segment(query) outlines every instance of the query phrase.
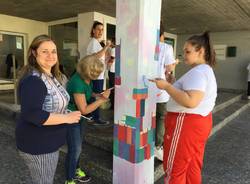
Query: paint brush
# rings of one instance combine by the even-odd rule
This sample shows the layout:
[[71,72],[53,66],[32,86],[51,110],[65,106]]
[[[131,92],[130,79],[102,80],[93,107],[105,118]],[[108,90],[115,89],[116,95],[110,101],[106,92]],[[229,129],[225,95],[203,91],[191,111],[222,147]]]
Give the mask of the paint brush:
[[[92,120],[92,117],[89,118],[85,116],[81,115],[81,117],[90,121]],[[73,112],[71,110],[67,109],[66,112]]]
[[[113,90],[115,88],[113,87],[110,88],[106,90]],[[105,93],[104,92],[104,91],[100,93],[101,94]]]
[[152,79],[148,79],[148,81],[153,82],[155,82],[157,80],[165,80],[161,78],[154,78]]

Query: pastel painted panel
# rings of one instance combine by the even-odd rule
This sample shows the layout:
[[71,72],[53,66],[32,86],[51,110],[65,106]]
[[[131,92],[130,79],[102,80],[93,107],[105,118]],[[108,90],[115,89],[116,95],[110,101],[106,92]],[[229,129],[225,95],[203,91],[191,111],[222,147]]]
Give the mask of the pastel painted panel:
[[140,103],[140,115],[142,118],[145,114],[145,100],[141,100]]
[[120,77],[121,63],[120,65],[121,60],[120,59],[120,55],[121,43],[121,41],[119,45],[116,45],[115,50],[115,77]]
[[113,142],[113,154],[117,156],[119,156],[119,143],[118,139],[114,137]]
[[126,127],[126,143],[128,144],[132,144],[132,128],[130,127]]
[[150,129],[148,132],[148,138],[147,136],[148,140],[146,141],[150,144],[154,144],[154,135],[155,137],[154,133],[154,129]]
[[134,128],[139,129],[140,127],[140,117],[136,118],[138,117],[126,116],[126,118],[125,122],[127,126],[130,126]]
[[114,138],[117,138],[118,136],[118,127],[119,125],[118,124],[114,124],[113,131]]
[[124,126],[119,125],[118,128],[118,140],[120,141],[124,141],[125,143],[126,139],[125,136],[126,138],[126,127]]
[[151,145],[149,144],[147,144],[144,148],[145,157],[144,155],[145,159],[150,159],[151,155],[151,147],[150,149]]
[[132,144],[130,146],[130,159],[129,159],[131,163],[135,163],[135,146],[136,145]]
[[133,94],[133,99],[138,100],[140,100],[148,98],[148,94]]
[[141,101],[140,100],[136,100],[136,116],[137,118],[141,117],[141,102],[140,104]]

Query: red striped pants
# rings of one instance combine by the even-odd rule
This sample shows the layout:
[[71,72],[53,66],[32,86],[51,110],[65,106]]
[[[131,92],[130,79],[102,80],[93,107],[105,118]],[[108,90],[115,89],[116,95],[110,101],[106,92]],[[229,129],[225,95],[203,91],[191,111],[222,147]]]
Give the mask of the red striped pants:
[[164,137],[164,161],[163,165],[165,173],[164,184],[202,184],[201,172],[203,161],[204,151],[207,140],[212,128],[212,115],[211,113],[204,117],[200,115],[195,114],[175,113],[168,112],[165,117],[165,129],[166,129]]

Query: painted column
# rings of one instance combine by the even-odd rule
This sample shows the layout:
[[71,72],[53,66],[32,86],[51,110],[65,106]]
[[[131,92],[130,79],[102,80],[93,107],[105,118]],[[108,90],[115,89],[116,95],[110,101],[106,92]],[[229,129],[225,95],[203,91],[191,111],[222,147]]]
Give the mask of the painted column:
[[155,131],[155,111],[156,109],[155,100],[157,89],[153,83],[148,82],[148,79],[156,77],[159,48],[159,34],[161,5],[161,0],[116,0],[116,7],[117,24],[116,29],[116,55],[115,88],[115,119],[114,132],[113,155],[113,184],[154,184],[154,157]]

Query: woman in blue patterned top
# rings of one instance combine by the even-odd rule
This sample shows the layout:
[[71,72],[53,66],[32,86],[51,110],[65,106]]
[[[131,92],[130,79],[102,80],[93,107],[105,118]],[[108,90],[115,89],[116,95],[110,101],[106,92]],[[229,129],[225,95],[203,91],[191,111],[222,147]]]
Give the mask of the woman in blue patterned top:
[[70,113],[66,113],[65,114],[69,99],[69,95],[62,86],[60,82],[62,78],[59,69],[59,65],[56,46],[49,36],[45,35],[40,35],[35,38],[31,44],[28,51],[28,64],[23,68],[18,87],[18,94],[20,99],[21,109],[21,113],[16,128],[16,144],[20,154],[29,168],[31,179],[29,183],[38,184],[52,184],[59,156],[59,148],[65,143],[66,137],[66,130],[65,123],[70,124],[79,122],[81,114],[78,110]]

